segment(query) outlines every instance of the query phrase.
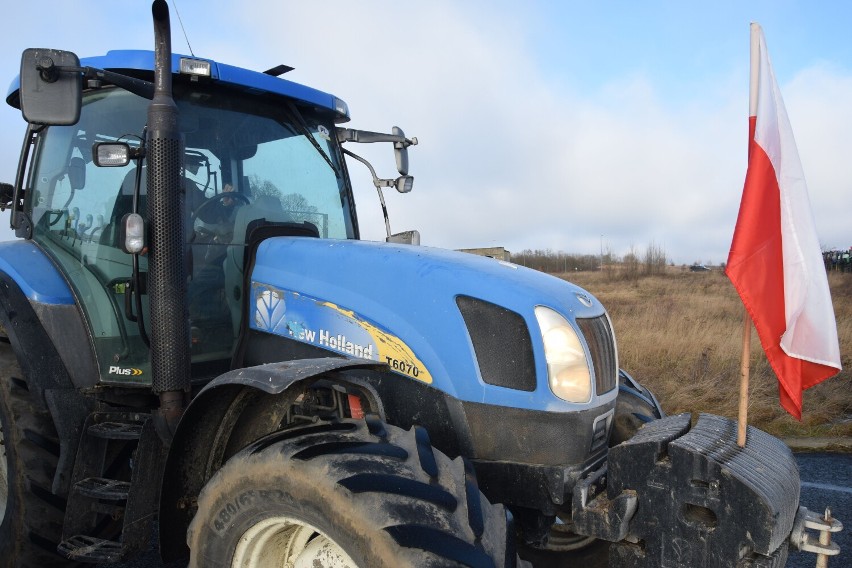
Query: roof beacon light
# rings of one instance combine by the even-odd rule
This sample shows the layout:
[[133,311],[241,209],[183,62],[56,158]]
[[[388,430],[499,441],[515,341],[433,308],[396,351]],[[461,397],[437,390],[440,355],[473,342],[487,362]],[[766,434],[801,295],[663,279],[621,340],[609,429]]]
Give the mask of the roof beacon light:
[[211,65],[210,61],[188,58],[180,58],[180,73],[190,75],[207,77],[211,77]]

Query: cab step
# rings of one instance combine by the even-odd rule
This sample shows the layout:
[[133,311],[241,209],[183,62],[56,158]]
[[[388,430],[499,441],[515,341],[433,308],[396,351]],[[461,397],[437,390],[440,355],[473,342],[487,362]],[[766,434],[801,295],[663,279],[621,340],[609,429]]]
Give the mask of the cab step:
[[82,495],[95,499],[101,499],[115,501],[126,501],[130,490],[130,482],[111,479],[100,477],[92,477],[81,480],[75,484],[75,489]]
[[157,513],[161,468],[165,460],[165,448],[148,413],[111,411],[93,413],[87,418],[75,461],[71,489],[69,493],[63,530],[63,540],[57,549],[60,554],[75,562],[110,563],[131,556],[149,544],[152,532],[152,520]]
[[128,422],[107,421],[91,424],[88,429],[88,433],[97,438],[109,440],[137,440],[141,437],[143,423],[147,416],[134,415]]
[[124,548],[121,543],[103,539],[82,535],[75,535],[60,543],[57,550],[68,559],[80,562],[101,563],[116,562],[121,560],[124,555]]

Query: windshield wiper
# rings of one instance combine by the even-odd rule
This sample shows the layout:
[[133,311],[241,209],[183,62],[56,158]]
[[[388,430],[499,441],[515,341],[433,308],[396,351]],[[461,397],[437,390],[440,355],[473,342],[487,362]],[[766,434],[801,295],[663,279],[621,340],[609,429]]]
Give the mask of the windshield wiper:
[[292,101],[287,101],[287,108],[289,111],[291,121],[296,128],[314,147],[323,158],[335,174],[336,178],[340,179],[341,175],[338,169],[322,147],[313,136],[303,116],[296,106]]

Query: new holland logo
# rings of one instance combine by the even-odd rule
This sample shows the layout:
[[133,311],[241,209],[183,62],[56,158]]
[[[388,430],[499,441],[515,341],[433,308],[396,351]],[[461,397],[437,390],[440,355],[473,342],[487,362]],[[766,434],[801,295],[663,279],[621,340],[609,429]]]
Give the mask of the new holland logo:
[[125,368],[117,366],[110,366],[108,373],[109,374],[124,376],[139,376],[143,374],[143,370],[136,368]]

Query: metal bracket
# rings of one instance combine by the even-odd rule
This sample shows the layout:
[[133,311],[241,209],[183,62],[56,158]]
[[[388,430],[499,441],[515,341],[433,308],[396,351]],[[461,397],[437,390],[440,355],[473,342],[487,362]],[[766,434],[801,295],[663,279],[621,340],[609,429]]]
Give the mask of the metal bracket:
[[[840,521],[831,517],[830,510],[826,509],[826,514],[823,516],[800,506],[797,512],[790,538],[791,544],[799,550],[825,556],[834,556],[840,553],[839,545],[830,542],[830,533],[842,531],[843,527]],[[808,534],[807,529],[818,531],[819,535]]]
[[593,472],[587,477],[579,482],[575,489],[575,493],[579,508],[584,509],[588,508],[590,501],[606,490],[606,482],[607,466],[605,462],[599,469]]
[[572,519],[574,523],[574,531],[578,534],[594,537],[611,542],[617,542],[628,538],[630,522],[636,512],[638,505],[638,498],[635,491],[627,490],[609,500],[606,491],[607,467],[605,463],[601,468],[594,472],[575,486],[572,505]]

